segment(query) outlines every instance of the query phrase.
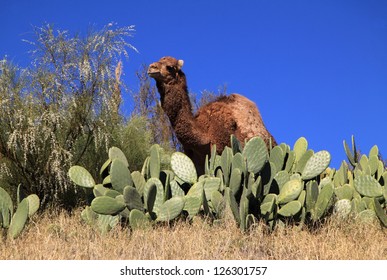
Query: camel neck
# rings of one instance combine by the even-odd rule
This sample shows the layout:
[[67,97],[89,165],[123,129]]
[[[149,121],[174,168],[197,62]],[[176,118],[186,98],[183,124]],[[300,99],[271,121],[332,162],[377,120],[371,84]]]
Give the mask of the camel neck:
[[164,111],[167,115],[176,134],[180,142],[185,143],[196,144],[197,140],[199,139],[200,129],[195,122],[195,118],[192,111],[192,105],[191,105],[187,89],[186,83],[181,82],[179,83],[174,83],[166,84],[157,83],[158,90],[160,94],[161,100],[161,105]]

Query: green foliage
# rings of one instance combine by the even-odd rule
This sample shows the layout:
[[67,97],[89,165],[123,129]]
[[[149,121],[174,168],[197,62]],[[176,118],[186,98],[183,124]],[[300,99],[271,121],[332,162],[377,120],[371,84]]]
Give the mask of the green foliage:
[[124,86],[119,79],[119,75],[115,75],[115,70],[120,70],[120,60],[122,56],[128,56],[128,50],[135,48],[124,40],[130,38],[134,30],[132,26],[120,28],[111,23],[98,31],[92,31],[86,36],[71,36],[69,32],[55,29],[50,25],[34,29],[35,37],[31,43],[33,59],[28,67],[21,69],[11,64],[6,58],[0,61],[0,122],[2,126],[0,133],[0,182],[14,194],[20,182],[28,193],[36,193],[42,200],[43,207],[53,202],[69,207],[79,202],[81,193],[75,194],[74,189],[67,175],[70,166],[77,165],[85,166],[94,178],[97,174],[96,166],[100,166],[109,146],[116,145],[114,134],[120,135],[122,120],[119,110],[121,100],[120,88]]
[[14,239],[18,237],[22,232],[29,218],[30,218],[38,211],[40,204],[40,200],[38,196],[34,194],[27,196],[17,203],[17,207],[14,213],[14,204],[12,201],[11,197],[4,189],[0,187],[0,229],[6,229],[8,238]]
[[[293,151],[287,144],[282,144],[268,151],[263,151],[262,140],[258,138],[253,138],[245,144],[245,149],[236,146],[235,139],[230,141],[234,148],[226,148],[220,156],[215,153],[215,149],[208,155],[205,169],[207,173],[197,178],[193,162],[181,152],[174,152],[170,158],[172,170],[160,170],[160,153],[163,149],[158,145],[153,145],[150,150],[150,157],[144,162],[143,171],[130,173],[129,167],[123,164],[124,160],[114,159],[102,169],[109,170],[101,173],[105,178],[119,172],[114,162],[119,162],[121,179],[123,188],[116,188],[112,197],[107,196],[112,192],[96,184],[93,193],[98,195],[92,202],[83,215],[95,219],[95,215],[107,215],[118,218],[132,228],[148,227],[161,222],[169,222],[179,218],[193,219],[196,215],[204,215],[211,221],[232,217],[243,232],[248,230],[250,226],[260,220],[264,221],[270,229],[289,223],[301,226],[312,227],[323,223],[325,218],[333,213],[340,218],[359,217],[360,220],[379,221],[384,226],[386,222],[386,169],[380,167],[380,162],[363,155],[351,173],[347,165],[343,163],[338,171],[328,168],[330,156],[327,151],[316,152],[308,148],[306,139],[302,138],[296,141]],[[369,156],[374,159],[377,148],[373,147]],[[78,185],[85,185],[81,179]]]

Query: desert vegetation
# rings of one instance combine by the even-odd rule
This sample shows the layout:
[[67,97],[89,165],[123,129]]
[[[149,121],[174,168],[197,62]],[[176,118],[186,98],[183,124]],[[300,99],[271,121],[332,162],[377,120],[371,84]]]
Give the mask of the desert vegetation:
[[[312,151],[303,137],[292,144],[270,145],[270,133],[266,139],[257,137],[241,142],[234,135],[230,136],[220,150],[213,144],[203,156],[203,166],[200,172],[192,159],[182,152],[186,147],[165,113],[155,87],[147,74],[148,67],[144,66],[138,70],[139,89],[131,91],[134,111],[128,116],[121,114],[122,93],[129,90],[121,79],[123,59],[137,49],[128,42],[134,30],[132,26],[122,28],[109,24],[99,31],[93,31],[85,36],[72,36],[66,31],[55,30],[49,25],[35,29],[35,39],[31,44],[32,63],[28,68],[20,68],[5,58],[0,61],[0,216],[0,259],[366,259],[385,259],[387,248],[384,241],[386,237],[387,171],[376,145],[366,154],[359,153],[353,138],[351,146],[344,142],[347,158],[338,170],[329,168],[330,156],[328,151]],[[192,116],[204,105],[219,98],[226,90],[216,93],[205,91],[200,98],[193,93],[184,92]],[[128,244],[125,248],[116,244]]]

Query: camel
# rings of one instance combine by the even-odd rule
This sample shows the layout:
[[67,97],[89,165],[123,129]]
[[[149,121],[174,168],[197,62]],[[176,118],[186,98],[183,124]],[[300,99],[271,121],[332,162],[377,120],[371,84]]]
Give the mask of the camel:
[[206,155],[210,153],[212,145],[216,145],[217,153],[220,154],[226,146],[230,144],[230,137],[233,133],[243,146],[245,141],[255,136],[260,136],[265,142],[268,147],[277,145],[276,141],[266,128],[264,124],[260,113],[255,103],[243,96],[238,94],[233,94],[219,97],[218,99],[198,109],[195,115],[193,112],[192,107],[189,97],[187,86],[186,77],[182,70],[183,60],[178,60],[172,57],[166,56],[151,64],[148,69],[148,75],[156,81],[156,85],[160,96],[161,106],[168,117],[178,139],[182,145],[186,155],[189,156],[195,165],[198,175],[204,174],[205,159]]

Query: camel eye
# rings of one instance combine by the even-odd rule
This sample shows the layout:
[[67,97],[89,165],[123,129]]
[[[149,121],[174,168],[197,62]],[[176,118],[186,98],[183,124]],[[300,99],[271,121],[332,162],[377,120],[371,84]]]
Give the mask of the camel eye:
[[174,72],[175,71],[175,67],[171,66],[166,66],[167,70],[170,72]]

